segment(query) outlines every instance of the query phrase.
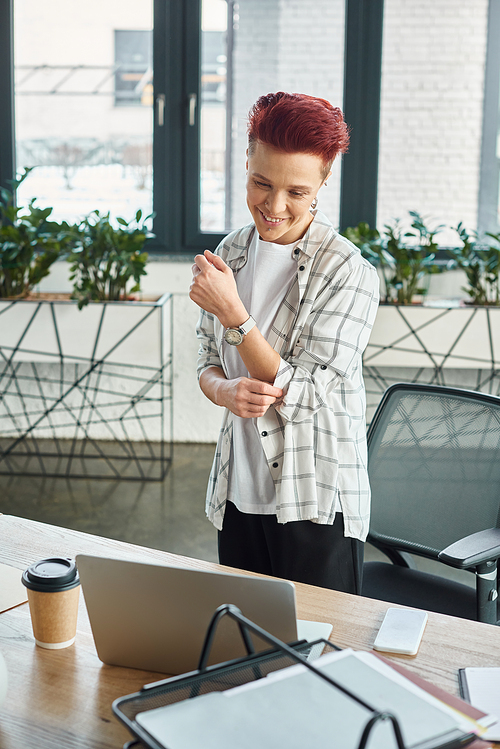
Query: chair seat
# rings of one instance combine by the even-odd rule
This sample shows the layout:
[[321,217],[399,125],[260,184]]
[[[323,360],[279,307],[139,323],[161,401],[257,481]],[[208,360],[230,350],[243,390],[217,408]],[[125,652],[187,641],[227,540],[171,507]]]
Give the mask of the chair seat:
[[477,620],[476,607],[476,592],[474,588],[428,573],[383,562],[368,562],[363,565],[363,574],[362,595],[367,597],[458,617]]

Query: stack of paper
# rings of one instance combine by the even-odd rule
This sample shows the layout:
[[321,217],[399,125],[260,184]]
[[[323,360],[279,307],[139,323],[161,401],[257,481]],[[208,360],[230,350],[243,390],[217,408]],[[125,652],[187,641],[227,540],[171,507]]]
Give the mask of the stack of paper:
[[[364,727],[373,713],[369,710],[300,664],[270,674],[264,678],[224,692],[214,692],[139,714],[135,720],[161,745],[173,749],[275,749],[280,746],[289,749],[329,749],[333,746],[345,749],[357,749]],[[407,749],[431,749],[435,747],[459,745],[466,735],[479,731],[477,724],[453,710],[393,670],[373,654],[344,650],[317,658],[314,664],[377,711],[390,712],[396,716],[400,724]],[[390,721],[385,721],[374,727],[369,743],[370,749],[385,749],[396,746]]]

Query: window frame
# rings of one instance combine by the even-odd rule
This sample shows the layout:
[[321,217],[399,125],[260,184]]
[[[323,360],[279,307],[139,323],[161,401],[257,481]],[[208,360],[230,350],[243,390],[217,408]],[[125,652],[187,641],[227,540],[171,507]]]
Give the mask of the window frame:
[[345,118],[351,129],[349,152],[343,156],[341,176],[340,227],[344,229],[365,220],[370,226],[376,226],[381,88],[383,13],[384,0],[346,0],[343,109]]
[[[148,251],[158,254],[193,256],[203,249],[214,249],[224,237],[225,233],[204,233],[199,230],[200,200],[200,136],[199,121],[201,38],[201,0],[154,0],[153,63],[154,74],[153,181],[154,240],[149,241]],[[195,94],[197,98],[195,126],[189,126],[189,94]],[[164,125],[160,124],[160,110],[164,100]]]
[[14,13],[13,0],[0,0],[0,186],[9,189],[16,173],[15,152],[14,93],[14,53],[13,48],[14,40],[13,17]]
[[[186,51],[184,67],[184,173],[185,177],[184,190],[184,239],[186,247],[198,250],[208,249],[213,250],[223,239],[226,233],[212,232],[201,232],[200,227],[201,203],[201,187],[200,183],[201,169],[201,92],[201,45],[202,39],[201,26],[202,0],[185,0],[185,35]],[[195,96],[194,124],[190,124],[189,119],[190,100]]]

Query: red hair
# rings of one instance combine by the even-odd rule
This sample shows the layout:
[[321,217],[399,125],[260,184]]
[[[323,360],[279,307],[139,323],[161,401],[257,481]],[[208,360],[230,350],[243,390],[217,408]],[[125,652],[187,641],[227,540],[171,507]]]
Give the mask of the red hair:
[[349,131],[341,110],[331,105],[327,100],[303,94],[294,94],[278,92],[259,97],[249,113],[248,124],[249,154],[252,154],[254,142],[259,141],[286,153],[309,153],[320,157],[328,171],[336,156],[347,151],[349,143]]

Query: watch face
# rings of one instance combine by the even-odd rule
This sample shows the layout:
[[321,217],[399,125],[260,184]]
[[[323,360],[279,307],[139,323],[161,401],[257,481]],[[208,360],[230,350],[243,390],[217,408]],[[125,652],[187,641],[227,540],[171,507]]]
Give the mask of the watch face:
[[224,337],[227,343],[231,345],[238,345],[243,341],[243,336],[241,332],[237,329],[227,329],[225,333]]

